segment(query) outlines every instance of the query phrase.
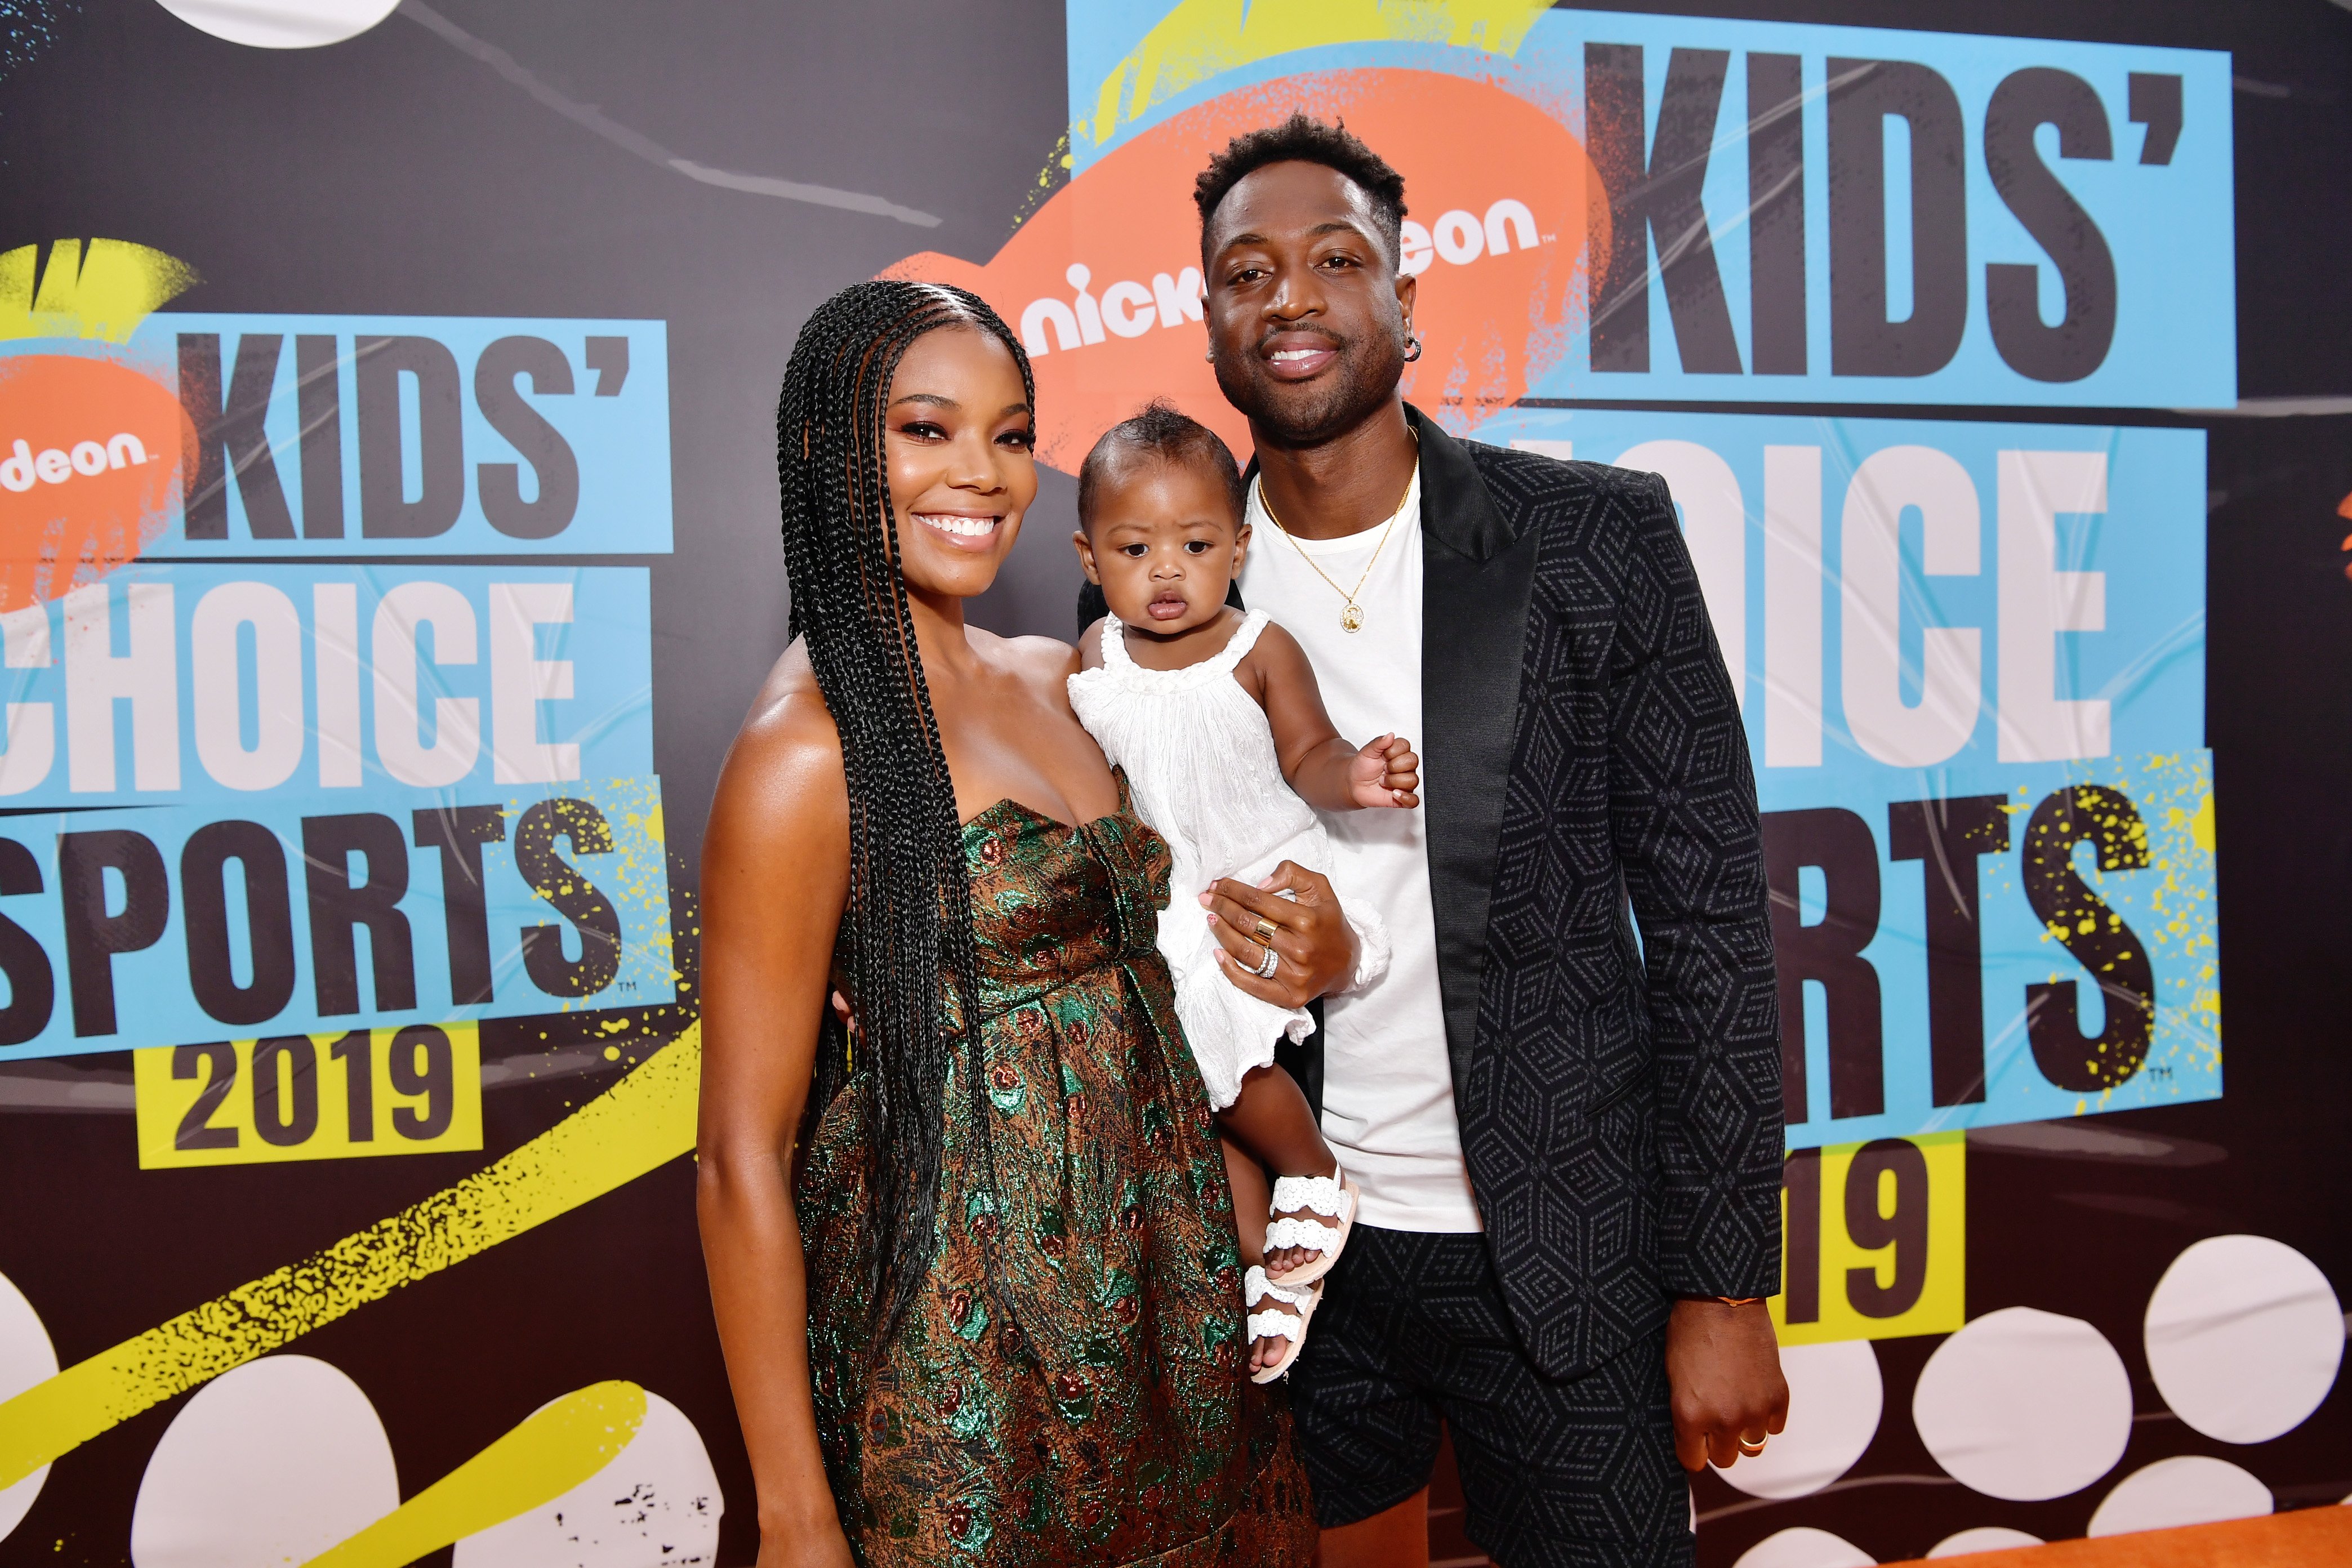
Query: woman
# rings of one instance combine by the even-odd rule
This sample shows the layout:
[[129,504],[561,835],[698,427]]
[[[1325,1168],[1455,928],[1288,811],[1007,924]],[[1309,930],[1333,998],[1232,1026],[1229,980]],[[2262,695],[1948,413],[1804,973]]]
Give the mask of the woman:
[[[1034,495],[1032,380],[1016,340],[977,297],[930,286],[879,281],[846,289],[811,317],[790,361],[778,422],[794,642],[776,667],[727,760],[703,859],[705,1028],[698,1203],[719,1325],[758,1489],[763,1563],[1307,1563],[1313,1528],[1285,1415],[1246,1385],[1232,1200],[1203,1091],[1171,1012],[1169,976],[1152,944],[1169,861],[1066,701],[1073,650],[1044,638],[1004,640],[964,626],[962,602],[990,586]],[[837,988],[855,1031],[826,1006]]]

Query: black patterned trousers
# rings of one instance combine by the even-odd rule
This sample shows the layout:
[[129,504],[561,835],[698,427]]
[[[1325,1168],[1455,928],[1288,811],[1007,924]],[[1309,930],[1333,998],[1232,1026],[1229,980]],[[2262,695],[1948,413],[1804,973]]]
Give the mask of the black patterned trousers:
[[1577,1379],[1549,1379],[1528,1361],[1510,1325],[1483,1235],[1402,1233],[1359,1225],[1333,1273],[1290,1381],[1297,1435],[1321,1526],[1350,1524],[1402,1501],[1428,1484],[1444,1427],[1450,1429],[1466,1506],[1466,1535],[1505,1568],[1683,1568],[1694,1560],[1687,1481],[1674,1455],[1662,1327]]

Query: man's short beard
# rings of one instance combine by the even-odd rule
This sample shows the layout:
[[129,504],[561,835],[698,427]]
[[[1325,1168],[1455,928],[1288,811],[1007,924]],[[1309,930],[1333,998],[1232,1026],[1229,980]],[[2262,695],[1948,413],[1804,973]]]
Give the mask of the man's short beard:
[[1332,375],[1308,397],[1282,400],[1271,395],[1282,384],[1239,368],[1223,356],[1214,362],[1215,376],[1225,396],[1272,445],[1297,448],[1318,447],[1349,433],[1374,416],[1395,396],[1404,366],[1402,345],[1388,332],[1352,343],[1339,358]]

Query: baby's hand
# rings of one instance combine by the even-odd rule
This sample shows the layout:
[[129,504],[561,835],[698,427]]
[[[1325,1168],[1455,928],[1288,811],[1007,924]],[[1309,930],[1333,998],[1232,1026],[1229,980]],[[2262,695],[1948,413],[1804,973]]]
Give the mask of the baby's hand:
[[1349,779],[1350,797],[1357,807],[1412,807],[1418,804],[1419,775],[1418,760],[1408,741],[1390,733],[1362,747],[1349,765]]

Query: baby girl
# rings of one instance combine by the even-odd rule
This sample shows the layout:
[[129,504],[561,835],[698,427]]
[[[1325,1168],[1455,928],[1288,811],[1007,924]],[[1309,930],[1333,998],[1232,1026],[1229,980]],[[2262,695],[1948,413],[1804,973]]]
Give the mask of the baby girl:
[[[1171,846],[1174,895],[1159,925],[1158,946],[1174,974],[1177,1012],[1224,1136],[1276,1175],[1261,1249],[1253,1216],[1240,1221],[1244,1253],[1263,1252],[1244,1279],[1255,1380],[1265,1383],[1287,1371],[1354,1217],[1355,1198],[1297,1084],[1273,1063],[1277,1039],[1304,1039],[1314,1027],[1308,1013],[1257,999],[1229,981],[1219,966],[1234,963],[1211,928],[1204,890],[1223,878],[1265,885],[1284,860],[1329,877],[1347,869],[1314,812],[1415,805],[1419,763],[1406,740],[1386,734],[1358,749],[1335,732],[1305,652],[1279,626],[1226,602],[1249,543],[1244,481],[1229,451],[1213,431],[1157,402],[1102,437],[1081,468],[1077,549],[1087,577],[1102,588],[1110,614],[1081,638],[1081,670],[1067,682],[1074,711],[1126,777],[1138,812]],[[1388,965],[1388,936],[1378,914],[1342,890],[1341,904],[1358,938],[1360,959],[1348,988],[1370,984]],[[1259,975],[1274,973],[1273,921],[1255,929]]]

